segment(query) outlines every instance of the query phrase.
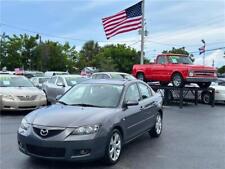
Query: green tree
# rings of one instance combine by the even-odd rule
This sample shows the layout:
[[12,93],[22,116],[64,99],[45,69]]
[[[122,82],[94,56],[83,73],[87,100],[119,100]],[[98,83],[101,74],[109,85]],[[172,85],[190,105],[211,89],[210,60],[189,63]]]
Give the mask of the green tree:
[[83,46],[80,52],[80,55],[86,58],[87,61],[91,61],[93,58],[95,56],[99,53],[100,49],[100,47],[98,43],[93,41],[92,39],[91,41],[87,41]]
[[223,67],[218,68],[217,72],[221,74],[225,73],[225,65],[221,66]]

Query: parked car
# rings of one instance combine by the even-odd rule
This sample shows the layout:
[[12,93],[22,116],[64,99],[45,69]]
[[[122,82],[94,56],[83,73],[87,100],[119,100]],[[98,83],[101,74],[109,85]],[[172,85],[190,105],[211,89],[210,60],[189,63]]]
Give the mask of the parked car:
[[98,69],[94,67],[84,67],[86,68],[82,69],[81,74],[81,76],[88,77],[88,78],[91,77],[92,74],[98,71]]
[[153,137],[159,137],[162,130],[162,120],[163,116],[162,107],[162,100],[161,96],[157,94],[144,82],[137,80],[128,81],[114,80],[95,80],[91,79],[83,82],[75,86],[67,92],[59,99],[57,104],[34,111],[26,116],[22,121],[18,131],[18,140],[19,150],[27,155],[40,158],[70,160],[78,161],[89,160],[100,158],[104,158],[106,163],[114,164],[119,160],[122,148],[127,143],[141,135],[147,132]]
[[127,80],[132,80],[136,79],[135,77],[131,75],[126,73],[116,72],[100,72],[92,74],[92,79],[112,79]]
[[69,75],[69,73],[68,72],[56,71],[46,71],[44,74],[45,77],[51,77],[55,75]]
[[43,77],[44,75],[44,73],[40,71],[24,71],[22,75],[23,75],[28,78],[31,79],[29,78],[36,77]]
[[30,80],[34,85],[35,86],[39,88],[40,89],[42,89],[42,84],[48,80],[49,79],[51,78],[47,77],[32,77]]
[[210,86],[211,82],[216,81],[217,77],[216,70],[214,67],[211,67],[199,65],[193,65],[193,64],[189,56],[177,54],[159,54],[154,64],[145,64],[141,65],[137,64],[133,66],[132,73],[132,75],[136,77],[141,80],[148,81],[160,81],[161,85],[168,85],[171,81],[174,87],[183,87],[185,84],[190,83],[194,83],[198,84],[198,86],[202,88],[206,88]]
[[85,80],[86,80],[86,78],[79,75],[54,75],[47,81],[42,85],[42,90],[46,93],[48,102],[51,103],[55,103],[56,101],[56,97],[61,95],[71,88],[72,86]]
[[42,106],[45,106],[47,102],[45,93],[41,90],[35,87],[27,78],[23,76],[11,75],[0,75],[0,94],[2,98],[0,100],[1,104],[0,105],[0,109],[3,110],[11,111],[24,110],[31,110],[36,109]]

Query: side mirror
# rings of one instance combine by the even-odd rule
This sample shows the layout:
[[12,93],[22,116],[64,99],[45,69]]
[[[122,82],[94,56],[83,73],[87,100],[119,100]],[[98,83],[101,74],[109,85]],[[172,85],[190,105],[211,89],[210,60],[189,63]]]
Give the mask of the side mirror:
[[57,95],[56,97],[56,101],[58,101],[61,97],[63,95]]
[[64,87],[66,86],[62,83],[60,82],[55,85],[62,87]]
[[131,106],[135,106],[139,104],[137,100],[128,100],[125,104],[126,107]]

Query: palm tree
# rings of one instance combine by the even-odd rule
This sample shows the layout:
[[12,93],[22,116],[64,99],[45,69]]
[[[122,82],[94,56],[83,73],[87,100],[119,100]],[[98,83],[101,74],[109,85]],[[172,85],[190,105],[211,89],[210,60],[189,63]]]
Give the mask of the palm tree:
[[94,42],[92,39],[91,41],[87,41],[83,46],[80,52],[88,61],[92,60],[93,57],[98,54],[100,50],[100,45],[99,47],[98,42]]

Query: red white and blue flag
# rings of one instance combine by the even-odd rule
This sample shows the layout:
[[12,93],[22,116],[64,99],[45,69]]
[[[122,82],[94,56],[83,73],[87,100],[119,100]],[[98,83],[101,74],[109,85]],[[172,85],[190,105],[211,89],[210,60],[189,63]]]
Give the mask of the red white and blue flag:
[[102,21],[105,32],[107,39],[108,39],[118,34],[119,34],[135,30],[142,28],[142,1],[138,3],[116,14],[102,19]]

